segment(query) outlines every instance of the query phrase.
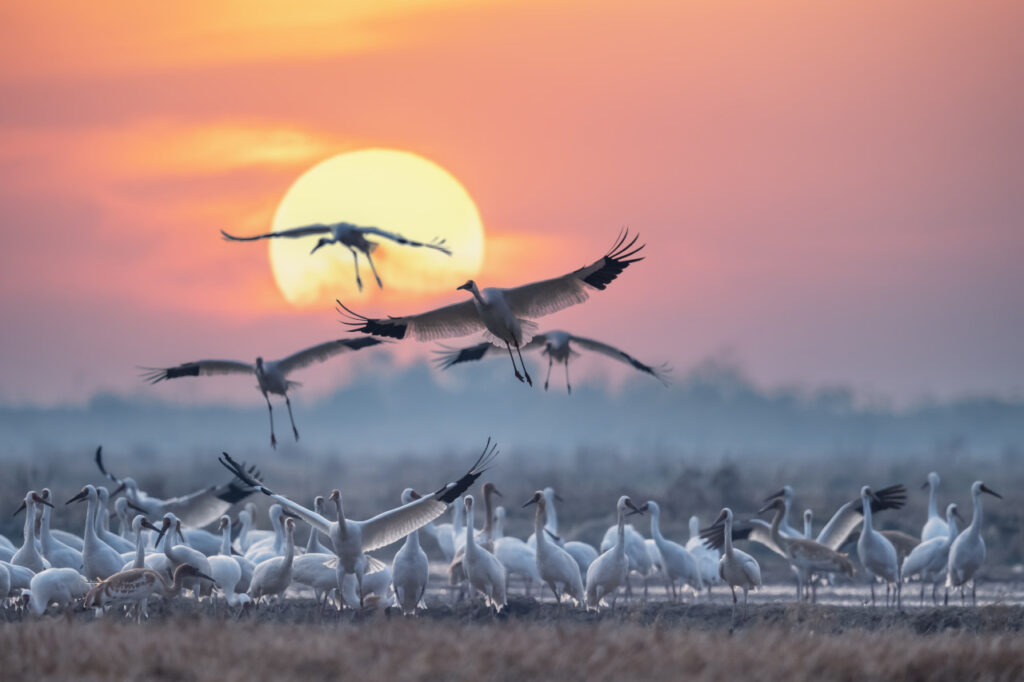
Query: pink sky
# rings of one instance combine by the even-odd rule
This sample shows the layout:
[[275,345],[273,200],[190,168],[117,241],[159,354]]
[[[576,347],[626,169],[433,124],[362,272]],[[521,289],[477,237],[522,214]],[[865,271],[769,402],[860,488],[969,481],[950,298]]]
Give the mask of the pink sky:
[[[0,47],[0,313],[3,317],[0,403],[81,401],[101,390],[154,394],[137,379],[135,365],[171,364],[206,357],[275,357],[340,334],[332,310],[291,310],[276,289],[263,249],[238,249],[218,239],[217,229],[263,230],[290,183],[309,166],[336,153],[366,147],[400,148],[428,157],[457,176],[477,202],[489,240],[481,283],[510,285],[572,269],[599,256],[624,224],[642,233],[649,257],[589,303],[541,321],[542,328],[563,328],[612,342],[650,362],[668,361],[680,372],[708,355],[729,347],[762,383],[841,383],[897,399],[975,391],[1024,391],[1023,227],[1024,6],[1016,2],[853,2],[475,3],[412,0],[391,5],[336,3],[296,12],[282,1],[256,15],[248,3],[180,3],[148,9],[117,2],[83,13],[76,3],[25,3],[0,10],[7,31]],[[248,382],[159,389],[156,396],[254,398]],[[342,359],[297,378],[324,391],[355,370]],[[452,296],[366,307],[368,312],[400,314],[455,300]],[[427,354],[431,346],[412,343],[398,352],[403,363]]]

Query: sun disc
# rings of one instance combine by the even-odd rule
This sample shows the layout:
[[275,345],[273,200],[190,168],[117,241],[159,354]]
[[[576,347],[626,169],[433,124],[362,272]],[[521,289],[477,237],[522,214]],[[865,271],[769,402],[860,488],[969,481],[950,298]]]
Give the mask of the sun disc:
[[[380,245],[371,255],[387,293],[432,295],[451,290],[477,273],[482,265],[484,233],[478,210],[465,188],[450,173],[431,161],[409,152],[384,149],[369,149],[345,153],[323,161],[301,175],[287,191],[274,216],[273,231],[277,231],[317,223],[349,222],[362,226],[374,226],[424,243],[442,237],[453,254],[449,257],[434,249],[406,247],[381,237],[369,237]],[[357,289],[352,252],[342,244],[329,244],[310,254],[320,236],[291,239],[269,239],[269,258],[275,280],[285,300],[297,307],[329,305],[338,297],[345,301],[362,301],[375,295],[378,289],[366,258],[359,253],[359,266],[364,291]]]

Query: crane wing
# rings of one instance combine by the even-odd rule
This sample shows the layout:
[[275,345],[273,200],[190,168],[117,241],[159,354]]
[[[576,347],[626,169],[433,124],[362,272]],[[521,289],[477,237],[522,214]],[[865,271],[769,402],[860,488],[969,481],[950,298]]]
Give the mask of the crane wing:
[[[863,505],[859,496],[855,500],[851,500],[840,507],[819,534],[816,539],[818,543],[837,551],[846,541],[851,532],[863,521]],[[906,490],[903,485],[897,484],[875,492],[876,498],[871,500],[871,508],[873,513],[888,509],[899,509],[905,504],[906,496]]]
[[270,238],[275,238],[279,237],[292,238],[302,237],[311,235],[331,233],[333,229],[329,226],[324,224],[310,224],[312,225],[303,226],[280,231],[245,237],[232,235],[223,230],[220,231],[224,240],[239,241],[253,241]]
[[577,345],[588,350],[599,353],[632,366],[636,369],[649,374],[667,385],[667,379],[665,375],[669,370],[668,366],[651,367],[639,361],[628,354],[608,344],[588,338],[572,335],[570,340]]
[[750,528],[748,539],[764,546],[783,557],[788,558],[785,551],[771,538],[771,525],[761,519],[753,519],[749,520]]
[[281,495],[274,493],[261,483],[256,472],[248,471],[224,451],[218,461],[226,468],[246,484],[279,502],[283,507],[292,512],[312,527],[329,535],[331,522],[321,515]]
[[[505,349],[486,341],[479,344],[462,348],[455,348],[442,345],[441,349],[436,351],[436,363],[439,368],[446,369],[456,364],[466,362],[477,361],[489,354]],[[526,344],[522,346],[520,350],[525,351],[543,346],[547,341],[545,334],[537,334]]]
[[337,300],[338,310],[342,318],[342,323],[350,327],[352,331],[356,331],[378,336],[402,339],[408,334],[417,339],[425,341],[464,336],[485,329],[484,324],[478,313],[473,299],[440,308],[417,315],[371,319],[354,312]]
[[445,245],[446,239],[436,239],[430,242],[421,242],[409,239],[397,233],[388,231],[375,227],[358,227],[358,231],[365,235],[370,234],[382,237],[403,245],[418,247],[424,247],[434,249],[450,256],[452,252]]
[[362,548],[365,553],[395,542],[440,516],[447,510],[449,504],[457,499],[479,478],[497,454],[497,444],[492,444],[490,437],[483,451],[469,471],[456,481],[447,484],[434,493],[361,522]]
[[643,248],[643,244],[634,248],[638,235],[630,238],[629,230],[624,230],[607,254],[593,263],[563,276],[508,289],[502,289],[504,298],[513,314],[523,318],[534,318],[550,314],[587,300],[591,289],[604,290],[627,266],[644,258],[631,258]]
[[[721,551],[724,549],[725,541],[725,526],[724,522],[718,522],[699,531],[699,535],[704,546],[710,549]],[[731,537],[733,541],[748,539],[752,532],[752,527],[734,523],[732,529],[732,533]]]
[[252,374],[256,371],[253,365],[241,362],[228,360],[200,360],[179,365],[175,367],[163,368],[141,367],[143,371],[141,375],[147,382],[154,384],[166,380],[187,376],[239,374]]
[[383,343],[380,339],[364,337],[363,338],[343,339],[326,342],[298,352],[277,361],[277,365],[281,372],[286,375],[293,370],[305,367],[311,364],[324,361],[338,354],[348,351],[353,351]]
[[[218,486],[214,486],[163,501],[163,512],[172,511],[187,527],[202,528],[216,521],[236,503],[246,498],[258,489],[235,476],[230,482]],[[252,478],[259,478],[259,472],[252,466],[246,468],[244,461],[241,465]]]

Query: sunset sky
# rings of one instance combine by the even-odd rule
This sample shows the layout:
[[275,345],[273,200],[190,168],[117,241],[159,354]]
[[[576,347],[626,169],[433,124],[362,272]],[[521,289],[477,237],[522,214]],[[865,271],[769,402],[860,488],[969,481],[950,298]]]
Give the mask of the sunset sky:
[[[974,393],[1024,394],[1024,46],[1021,2],[728,2],[472,2],[429,0],[394,2],[136,2],[117,0],[95,4],[72,2],[7,3],[0,10],[0,226],[1,404],[77,403],[104,391],[182,399],[256,400],[250,380],[234,379],[152,389],[141,383],[136,367],[208,358],[277,357],[344,333],[331,306],[293,308],[275,286],[265,246],[224,243],[219,229],[246,234],[269,230],[277,206],[292,183],[313,165],[342,152],[374,147],[409,151],[433,161],[459,180],[476,203],[486,235],[481,284],[514,285],[572,270],[603,255],[623,225],[641,232],[649,256],[588,303],[541,320],[541,328],[562,328],[614,343],[650,363],[670,362],[678,373],[725,348],[762,384],[842,384],[900,400]],[[376,294],[360,305],[362,312],[404,314],[461,299],[453,279],[450,292],[435,296]],[[353,355],[298,376],[316,396],[357,372]],[[407,341],[392,348],[399,368],[426,356],[433,346]],[[617,382],[626,375],[594,363],[592,377]]]

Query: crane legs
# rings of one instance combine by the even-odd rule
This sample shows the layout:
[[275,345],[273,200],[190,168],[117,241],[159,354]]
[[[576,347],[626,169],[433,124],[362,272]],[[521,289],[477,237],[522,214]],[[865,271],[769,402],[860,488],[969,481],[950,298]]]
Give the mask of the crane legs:
[[360,276],[358,262],[358,255],[355,249],[351,247],[348,247],[353,256],[354,262],[354,266],[357,284],[359,291],[362,291],[363,285]]
[[368,250],[365,254],[367,260],[370,266],[379,288],[382,289],[383,287],[382,282],[376,270],[369,251]]
[[571,386],[569,378],[569,362],[568,357],[565,362],[565,374],[567,390],[568,393],[571,394]]
[[550,376],[552,369],[553,362],[553,358],[549,356],[549,365],[544,385],[544,390],[548,390]]
[[286,404],[295,440],[298,441],[299,439],[299,434],[295,425],[292,413],[289,396],[285,395]]
[[263,394],[267,403],[269,415],[271,434],[271,443],[272,447],[276,448],[277,443],[276,438],[274,431],[273,416],[272,410],[272,406],[270,402],[269,397],[265,391]]
[[[518,365],[516,365],[515,358],[512,353],[511,345],[506,339],[506,347],[509,353],[513,366],[516,378],[523,382],[524,378],[522,374],[520,374]],[[525,375],[525,381],[532,386],[532,380],[528,372],[525,367],[518,344],[516,344],[516,349]]]

